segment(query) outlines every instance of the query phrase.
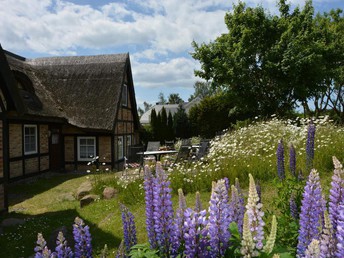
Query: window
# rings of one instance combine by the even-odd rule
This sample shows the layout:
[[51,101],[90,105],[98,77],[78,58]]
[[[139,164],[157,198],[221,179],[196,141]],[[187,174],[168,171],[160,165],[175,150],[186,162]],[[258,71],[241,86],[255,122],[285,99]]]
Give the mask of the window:
[[24,125],[24,153],[27,154],[33,154],[37,153],[37,125]]
[[131,135],[127,135],[126,138],[126,150],[128,156],[129,154],[129,150],[132,143],[132,140]]
[[128,95],[127,86],[125,83],[123,86],[122,92],[122,96],[121,103],[123,106],[127,106],[128,104]]
[[123,136],[118,136],[118,146],[117,144],[118,150],[118,159],[122,159],[124,157],[124,153],[123,146],[124,148],[123,141]]
[[78,142],[78,160],[81,161],[89,161],[94,157],[96,156],[96,141],[95,137],[78,137],[77,140],[78,138],[77,144]]

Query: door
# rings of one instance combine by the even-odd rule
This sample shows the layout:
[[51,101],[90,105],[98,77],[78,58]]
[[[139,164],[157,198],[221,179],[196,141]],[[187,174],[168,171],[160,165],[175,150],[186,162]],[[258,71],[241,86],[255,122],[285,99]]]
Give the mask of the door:
[[61,170],[64,168],[63,163],[63,146],[61,134],[61,126],[55,125],[51,126],[50,126],[49,132],[50,134],[49,138],[50,160],[50,170]]

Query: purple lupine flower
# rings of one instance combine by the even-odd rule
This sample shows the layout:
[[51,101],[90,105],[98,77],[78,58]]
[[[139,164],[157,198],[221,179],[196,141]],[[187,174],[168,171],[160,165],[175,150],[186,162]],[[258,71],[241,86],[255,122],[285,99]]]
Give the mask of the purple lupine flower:
[[51,256],[51,251],[47,248],[45,239],[44,239],[42,234],[40,233],[38,233],[37,240],[37,245],[34,249],[35,253],[35,258],[50,258]]
[[183,193],[182,189],[178,189],[179,202],[179,206],[176,212],[176,216],[174,220],[174,229],[171,233],[172,243],[172,251],[171,249],[172,255],[177,255],[179,252],[182,246],[183,233],[184,215],[184,211],[187,209],[185,197]]
[[338,215],[336,231],[336,237],[337,241],[336,248],[336,257],[344,257],[344,201],[339,205],[338,210]]
[[197,233],[197,227],[196,229],[197,221],[197,216],[195,216],[196,212],[195,212],[191,209],[189,208],[184,211],[183,236],[183,238],[185,246],[184,255],[187,257],[192,258],[197,256],[198,250]]
[[209,255],[209,248],[210,244],[209,243],[209,239],[208,235],[209,235],[208,225],[207,214],[206,210],[202,210],[196,213],[195,211],[196,221],[196,230],[197,228],[196,235],[196,242],[199,243],[198,246],[198,257],[202,258],[204,257],[208,257]]
[[55,249],[56,253],[53,253],[59,258],[64,258],[73,257],[73,253],[70,247],[67,246],[67,242],[62,232],[59,232],[58,235],[56,243],[57,245]]
[[136,232],[136,228],[133,214],[129,211],[127,207],[122,204],[121,205],[120,207],[122,216],[122,221],[124,237],[124,242],[126,253],[129,254],[131,247],[137,244]]
[[311,168],[312,170],[314,155],[314,144],[316,128],[315,124],[311,121],[308,127],[308,131],[306,145],[306,165],[309,172]]
[[153,181],[153,191],[154,221],[154,228],[156,236],[156,240],[161,256],[168,256],[170,252],[171,246],[171,233],[173,230],[173,214],[174,214],[172,206],[171,195],[170,180],[169,182],[165,173],[161,167],[161,163],[157,163],[156,168],[156,177]]
[[209,224],[210,247],[211,250],[210,257],[216,257],[223,256],[225,251],[227,248],[229,243],[230,233],[228,229],[231,221],[230,216],[228,198],[228,192],[224,180],[219,180],[218,182],[213,184],[213,186],[209,208],[209,219],[208,226]]
[[75,218],[75,222],[73,225],[73,233],[75,244],[74,249],[75,253],[74,254],[76,258],[82,257],[85,258],[91,258],[92,256],[91,234],[90,234],[88,225],[84,226],[85,225],[82,219],[78,217]]
[[259,181],[257,181],[256,185],[256,189],[259,199],[260,204],[262,202],[261,199],[261,187]]
[[[338,220],[339,216],[339,212],[338,208],[340,204],[344,202],[344,170],[341,163],[340,163],[336,157],[333,157],[334,168],[334,172],[332,178],[331,187],[329,197],[329,217],[331,221],[334,230],[338,229],[337,228]],[[335,246],[337,245],[338,241],[335,234],[334,241]]]
[[324,224],[321,235],[320,240],[320,257],[323,258],[328,258],[335,257],[334,252],[335,248],[334,241],[334,233],[332,225],[327,211],[325,208],[324,213]]
[[242,202],[237,189],[233,184],[231,187],[231,193],[230,210],[229,208],[230,212],[231,221],[235,222],[237,224],[239,232],[242,236],[243,224],[243,219],[245,211],[245,207],[243,202]]
[[289,201],[290,213],[291,217],[296,220],[298,219],[299,214],[298,209],[295,198],[295,194],[293,193],[290,197]]
[[154,197],[153,191],[154,185],[154,178],[149,168],[149,166],[145,166],[144,170],[145,170],[144,186],[145,194],[145,203],[146,207],[145,211],[146,215],[146,229],[148,236],[148,240],[150,244],[150,247],[153,249],[157,248],[156,236],[154,228],[154,205],[153,201]]
[[319,229],[322,225],[321,222],[321,218],[323,214],[322,196],[322,192],[320,182],[319,173],[314,169],[312,169],[307,182],[304,190],[301,208],[300,218],[299,222],[300,226],[298,239],[297,252],[298,257],[304,257],[306,249],[313,239],[319,239],[320,235]]
[[305,252],[305,258],[320,258],[320,253],[319,240],[315,239],[312,239],[311,243],[308,246]]
[[202,205],[200,195],[200,194],[197,190],[196,195],[195,209],[193,209],[197,212],[200,212],[202,209]]
[[225,180],[225,185],[228,192],[230,188],[230,182],[228,178],[226,177],[224,177],[223,180]]
[[277,157],[277,172],[280,179],[281,180],[285,179],[285,175],[284,158],[284,149],[283,140],[281,139],[278,144],[277,149],[276,155]]
[[264,216],[264,212],[262,210],[262,204],[260,203],[255,184],[254,180],[251,174],[249,174],[249,187],[248,204],[247,202],[246,208],[248,216],[249,224],[251,231],[256,250],[261,250],[263,247],[264,233],[263,228],[265,224],[262,218]]
[[296,152],[294,147],[293,144],[291,144],[289,150],[289,168],[292,175],[292,176],[296,177]]
[[122,258],[126,257],[124,243],[123,239],[120,244],[116,253],[116,256],[114,257],[118,258]]

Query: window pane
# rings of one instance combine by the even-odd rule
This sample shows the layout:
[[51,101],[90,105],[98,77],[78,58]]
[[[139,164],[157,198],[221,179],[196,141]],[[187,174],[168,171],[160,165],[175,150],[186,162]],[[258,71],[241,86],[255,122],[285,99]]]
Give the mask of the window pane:
[[35,126],[24,126],[24,152],[27,154],[29,154],[37,152],[37,127]]

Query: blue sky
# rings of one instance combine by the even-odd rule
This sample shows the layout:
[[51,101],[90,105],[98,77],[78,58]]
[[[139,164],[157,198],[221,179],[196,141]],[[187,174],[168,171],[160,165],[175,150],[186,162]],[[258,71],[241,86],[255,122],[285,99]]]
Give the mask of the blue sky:
[[[199,78],[195,77],[193,71],[199,68],[199,63],[192,59],[190,55],[192,51],[191,43],[194,39],[198,43],[211,41],[226,31],[224,20],[225,13],[231,11],[233,2],[238,3],[232,0],[126,0],[119,1],[95,0],[0,0],[1,6],[6,7],[0,9],[0,42],[3,48],[28,58],[47,56],[86,55],[104,54],[129,52],[130,55],[137,102],[141,106],[143,102],[154,103],[158,101],[158,96],[161,91],[166,97],[171,93],[178,93],[186,101],[193,92],[193,85]],[[344,0],[313,0],[316,12],[328,11],[332,8],[339,8],[344,9]],[[261,5],[271,13],[277,13],[276,0],[251,0],[245,1],[248,6]],[[291,0],[292,6],[299,5],[303,6],[305,0]]]

